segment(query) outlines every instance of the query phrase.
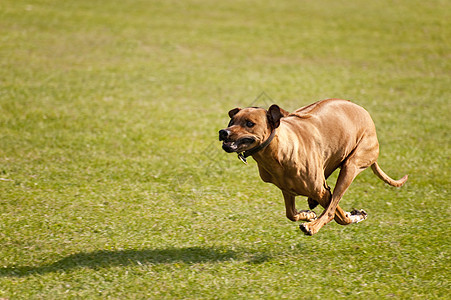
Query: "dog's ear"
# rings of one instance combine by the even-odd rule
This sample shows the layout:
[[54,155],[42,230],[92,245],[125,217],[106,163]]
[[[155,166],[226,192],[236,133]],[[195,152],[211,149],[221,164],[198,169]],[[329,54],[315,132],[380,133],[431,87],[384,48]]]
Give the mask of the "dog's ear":
[[235,108],[233,109],[228,112],[229,117],[232,118],[242,109],[240,108]]
[[273,128],[277,128],[280,124],[280,119],[284,117],[289,115],[289,112],[286,111],[279,107],[278,105],[274,104],[268,109],[267,113],[267,117],[269,122],[273,127]]

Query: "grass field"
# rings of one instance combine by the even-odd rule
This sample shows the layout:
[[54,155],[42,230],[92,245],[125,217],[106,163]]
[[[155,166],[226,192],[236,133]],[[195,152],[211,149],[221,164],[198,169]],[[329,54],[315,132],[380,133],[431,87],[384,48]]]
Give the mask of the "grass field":
[[[366,299],[450,299],[451,213],[450,209],[451,127],[451,3],[447,1],[388,0],[380,1],[237,1],[174,1],[99,1],[1,0],[0,5],[0,299]],[[368,170],[358,176],[340,204],[344,209],[365,209],[370,216],[365,222],[344,227],[332,222],[312,237],[306,237],[285,216],[282,194],[277,188],[261,181],[254,161],[247,166],[222,151],[216,133],[228,123],[227,111],[235,106],[278,104],[288,111],[328,97],[349,99],[367,108],[376,123],[381,146],[380,165],[394,179],[409,173],[409,183],[399,189],[387,186]],[[306,199],[298,198],[298,208],[307,209]]]

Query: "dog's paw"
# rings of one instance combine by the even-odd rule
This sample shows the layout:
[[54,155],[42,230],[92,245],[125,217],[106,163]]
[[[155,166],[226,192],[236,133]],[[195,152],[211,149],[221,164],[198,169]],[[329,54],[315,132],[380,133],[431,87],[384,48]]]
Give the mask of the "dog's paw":
[[358,210],[354,209],[354,210],[350,212],[350,216],[353,222],[353,223],[357,223],[362,221],[366,219],[367,219],[368,215],[364,210]]
[[312,236],[313,234],[312,230],[308,228],[308,227],[307,223],[303,223],[299,225],[300,230],[306,235],[308,236]]
[[368,216],[368,214],[363,209],[361,210],[354,209],[351,213],[351,215],[361,215]]
[[300,211],[298,215],[299,215],[299,220],[310,222],[311,222],[317,219],[317,214],[313,211],[307,210],[303,210],[301,211]]

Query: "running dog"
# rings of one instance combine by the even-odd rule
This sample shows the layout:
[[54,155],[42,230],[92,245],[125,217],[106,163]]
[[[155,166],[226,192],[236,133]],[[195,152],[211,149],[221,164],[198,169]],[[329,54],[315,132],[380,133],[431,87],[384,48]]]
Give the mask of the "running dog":
[[[307,235],[312,235],[318,232],[322,227],[333,219],[341,225],[346,225],[367,219],[367,214],[363,209],[346,212],[339,206],[339,202],[356,176],[370,166],[378,177],[391,186],[400,187],[407,181],[407,175],[398,180],[394,180],[384,173],[377,163],[379,148],[375,126],[368,112],[361,107],[349,101],[337,99],[327,99],[308,105],[290,113],[273,104],[268,110],[255,107],[241,109],[236,108],[229,111],[230,120],[228,127],[219,131],[219,140],[223,142],[222,147],[228,153],[236,152],[243,163],[251,155],[257,163],[261,179],[274,184],[282,191],[285,203],[287,218],[292,221],[308,221],[300,225],[300,229]],[[310,210],[297,211],[295,205],[295,196],[307,196]],[[341,168],[333,193],[328,186],[326,180],[337,168]],[[312,210],[319,204],[325,209],[319,217]]]

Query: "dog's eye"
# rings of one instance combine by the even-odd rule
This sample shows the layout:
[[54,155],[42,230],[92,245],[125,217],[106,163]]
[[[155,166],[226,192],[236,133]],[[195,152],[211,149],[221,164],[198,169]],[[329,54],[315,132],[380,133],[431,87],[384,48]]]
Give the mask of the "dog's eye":
[[256,124],[250,121],[246,121],[246,126],[248,127],[252,127]]

